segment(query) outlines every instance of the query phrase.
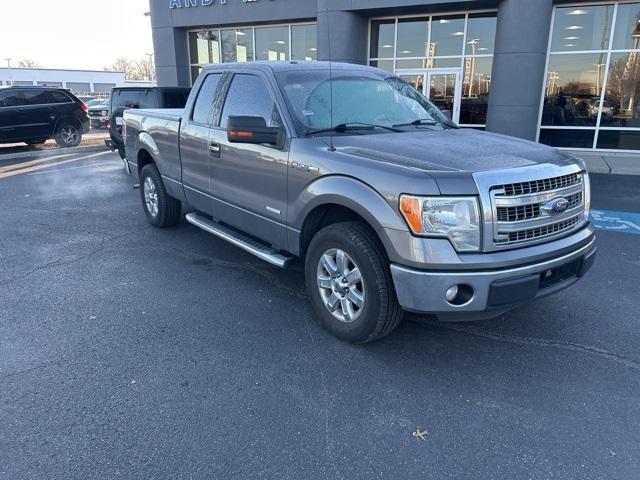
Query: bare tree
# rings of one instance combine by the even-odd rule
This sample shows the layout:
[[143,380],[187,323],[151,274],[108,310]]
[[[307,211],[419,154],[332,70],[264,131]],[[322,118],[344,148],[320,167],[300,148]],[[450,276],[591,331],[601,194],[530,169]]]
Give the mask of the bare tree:
[[155,69],[151,55],[140,59],[135,63],[137,76],[139,77],[138,80],[155,80]]
[[127,57],[118,57],[112,65],[105,67],[105,70],[112,71],[125,72],[125,77],[129,80],[155,80],[155,70],[152,59],[143,57],[137,60],[131,59]]
[[41,68],[40,64],[36,61],[32,59],[27,58],[19,61],[18,62],[18,68]]

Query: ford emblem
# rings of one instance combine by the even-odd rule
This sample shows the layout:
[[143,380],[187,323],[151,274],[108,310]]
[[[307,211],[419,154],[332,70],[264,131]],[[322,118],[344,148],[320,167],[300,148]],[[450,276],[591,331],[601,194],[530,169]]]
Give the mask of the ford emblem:
[[566,211],[569,207],[569,202],[566,198],[562,197],[556,197],[551,200],[547,203],[541,206],[541,211],[548,215],[557,215],[562,213]]

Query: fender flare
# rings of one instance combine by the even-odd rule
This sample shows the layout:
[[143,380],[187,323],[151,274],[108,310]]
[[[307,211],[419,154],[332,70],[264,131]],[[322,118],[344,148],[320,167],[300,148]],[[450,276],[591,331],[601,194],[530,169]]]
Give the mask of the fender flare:
[[[289,224],[297,232],[301,232],[305,221],[313,210],[318,207],[329,204],[335,204],[352,210],[364,219],[376,232],[387,250],[390,245],[390,241],[385,233],[385,229],[402,230],[408,230],[399,212],[395,210],[380,193],[367,184],[348,176],[338,175],[331,175],[319,179],[307,185],[290,207]],[[295,253],[300,251],[300,237],[299,233],[292,240],[290,245]]]
[[138,155],[141,150],[146,150],[151,156],[156,164],[160,153],[156,143],[153,138],[149,133],[143,131],[139,133],[135,141],[135,145],[136,159],[130,159],[131,163],[134,163],[137,167],[138,161]]

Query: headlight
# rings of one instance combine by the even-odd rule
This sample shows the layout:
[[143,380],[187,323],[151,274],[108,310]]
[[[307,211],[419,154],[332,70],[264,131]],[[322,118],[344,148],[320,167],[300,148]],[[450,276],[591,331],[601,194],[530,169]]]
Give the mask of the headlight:
[[476,197],[422,197],[403,195],[400,198],[400,210],[412,231],[415,235],[447,237],[458,251],[478,251],[480,247],[480,218],[478,202]]
[[585,213],[585,219],[588,219],[590,212],[591,199],[590,184],[590,179],[589,174],[586,170],[583,174],[584,201]]

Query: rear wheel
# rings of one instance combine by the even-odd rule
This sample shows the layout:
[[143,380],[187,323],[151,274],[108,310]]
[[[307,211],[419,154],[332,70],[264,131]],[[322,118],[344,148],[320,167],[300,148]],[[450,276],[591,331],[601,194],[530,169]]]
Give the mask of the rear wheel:
[[397,301],[387,259],[382,246],[375,234],[369,227],[357,222],[346,222],[328,226],[320,231],[312,240],[305,259],[305,274],[306,284],[313,308],[322,325],[337,336],[348,341],[356,343],[365,343],[381,338],[396,328],[402,317],[402,311]]
[[58,132],[55,138],[57,144],[61,147],[74,147],[79,145],[81,141],[82,137],[82,133],[77,124],[70,122],[65,122],[59,126]]
[[162,228],[174,226],[178,222],[181,211],[181,203],[176,199],[168,195],[165,188],[161,177],[155,164],[148,164],[142,170],[140,176],[140,191],[143,208],[149,222],[155,227]]

